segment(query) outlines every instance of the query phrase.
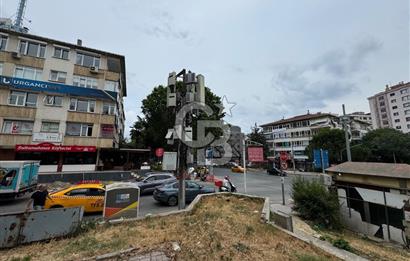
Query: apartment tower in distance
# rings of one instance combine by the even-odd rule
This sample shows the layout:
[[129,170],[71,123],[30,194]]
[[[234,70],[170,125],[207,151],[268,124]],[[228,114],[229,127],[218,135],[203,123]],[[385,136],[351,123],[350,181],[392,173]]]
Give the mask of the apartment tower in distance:
[[368,98],[369,102],[372,120],[372,124],[374,129],[383,128],[393,128],[401,131],[404,133],[410,133],[410,82],[407,83],[401,82],[393,86],[386,86],[385,91],[378,93],[373,96]]

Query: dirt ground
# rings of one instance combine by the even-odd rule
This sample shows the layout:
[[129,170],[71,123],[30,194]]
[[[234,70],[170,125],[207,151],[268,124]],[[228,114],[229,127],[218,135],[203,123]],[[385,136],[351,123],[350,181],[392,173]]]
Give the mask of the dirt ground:
[[[260,222],[260,215],[263,204],[261,200],[225,195],[219,195],[212,197],[205,197],[192,212],[164,217],[153,217],[142,220],[115,225],[99,225],[79,234],[75,237],[58,240],[53,240],[47,243],[37,243],[18,247],[13,249],[0,251],[0,260],[54,260],[78,260],[133,247],[139,252],[145,252],[161,248],[174,260],[314,260],[340,260],[271,226]],[[174,252],[170,246],[173,242],[177,242],[182,250]]]

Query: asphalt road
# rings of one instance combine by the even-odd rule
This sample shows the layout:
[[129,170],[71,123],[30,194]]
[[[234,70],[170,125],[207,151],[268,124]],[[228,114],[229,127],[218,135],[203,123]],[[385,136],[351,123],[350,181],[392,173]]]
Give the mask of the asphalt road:
[[[281,177],[269,175],[264,171],[258,171],[252,170],[247,173],[246,178],[247,189],[246,193],[259,196],[269,197],[271,203],[282,203]],[[155,214],[177,209],[177,207],[164,206],[156,202],[151,195],[145,195],[141,197],[140,206],[140,216],[144,216],[148,214]],[[214,168],[214,173],[217,178],[223,179],[224,176],[229,176],[234,185],[236,186],[239,193],[245,193],[244,181],[244,174],[240,173],[233,173],[230,169],[224,168]],[[26,195],[11,202],[0,202],[0,214],[2,213],[17,212],[24,211],[31,195]],[[284,178],[285,197],[286,203],[289,203],[291,189],[290,189],[293,176],[289,176]],[[101,214],[88,216],[90,218],[97,218],[101,216]],[[207,186],[213,186],[213,183],[208,183]]]

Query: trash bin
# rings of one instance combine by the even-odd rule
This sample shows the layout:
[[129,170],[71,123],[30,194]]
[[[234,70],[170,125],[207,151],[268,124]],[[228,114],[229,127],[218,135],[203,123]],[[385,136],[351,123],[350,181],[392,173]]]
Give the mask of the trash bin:
[[116,183],[110,184],[106,186],[105,199],[104,209],[103,213],[103,217],[106,219],[133,218],[136,218],[138,215],[140,194],[140,190],[138,186],[134,183],[128,182],[122,182],[120,183]]

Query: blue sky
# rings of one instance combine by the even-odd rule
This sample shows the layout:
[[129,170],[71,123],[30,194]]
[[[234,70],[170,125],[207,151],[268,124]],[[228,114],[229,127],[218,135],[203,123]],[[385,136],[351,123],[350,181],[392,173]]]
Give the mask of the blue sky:
[[[348,112],[359,111],[369,111],[367,97],[383,90],[385,85],[409,80],[409,0],[281,0],[227,0],[223,1],[205,0],[187,1],[143,0],[100,0],[40,1],[28,0],[25,25],[29,27],[31,33],[74,43],[78,37],[83,40],[83,45],[125,55],[128,77],[128,96],[125,101],[126,125],[130,126],[140,112],[141,101],[155,86],[166,83],[168,73],[186,68],[204,75],[207,86],[219,96],[226,95],[229,101],[238,103],[232,110],[232,117],[225,117],[226,121],[241,126],[246,133],[254,123],[261,124],[303,113],[320,111],[325,112],[341,113],[341,104],[345,103]],[[0,16],[11,17],[17,9],[17,0],[0,0]]]

